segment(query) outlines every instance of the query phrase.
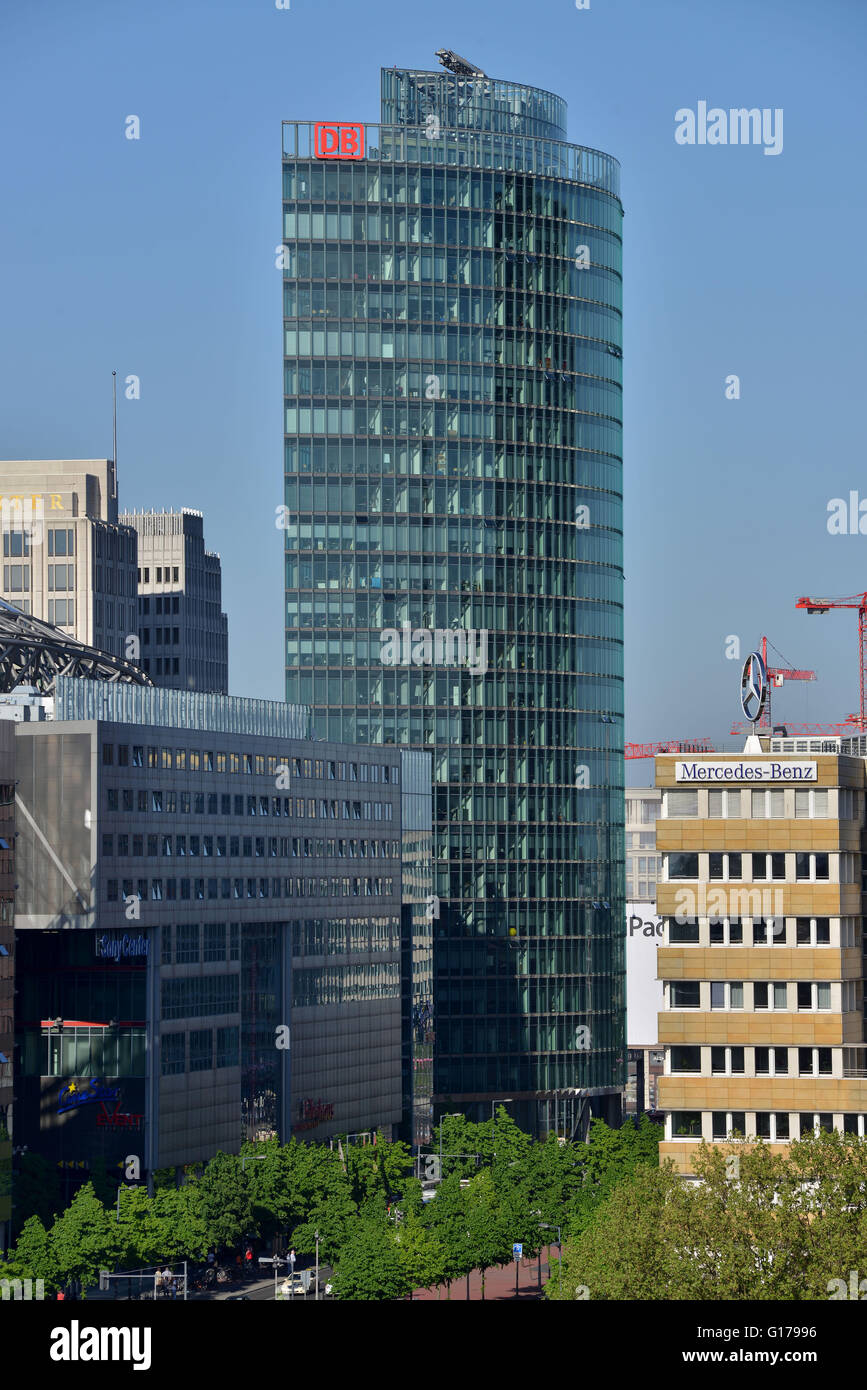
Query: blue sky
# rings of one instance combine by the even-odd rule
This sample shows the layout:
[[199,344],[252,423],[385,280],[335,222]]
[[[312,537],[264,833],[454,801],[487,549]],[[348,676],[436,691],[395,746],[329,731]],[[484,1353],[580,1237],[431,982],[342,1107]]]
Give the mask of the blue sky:
[[[273,261],[280,234],[280,119],[377,119],[381,64],[436,68],[435,49],[452,47],[497,76],[554,89],[569,103],[569,139],[609,151],[622,162],[625,217],[626,738],[641,740],[706,734],[724,743],[736,710],[739,664],[724,657],[727,636],[739,635],[744,655],[764,631],[794,665],[817,668],[820,681],[779,691],[775,713],[790,720],[841,720],[858,704],[856,614],[810,617],[793,609],[800,593],[845,594],[867,589],[867,537],[828,535],[827,502],[867,488],[863,443],[865,276],[864,72],[867,11],[860,0],[704,0],[596,0],[580,12],[571,0],[406,6],[405,0],[292,0],[288,12],[266,0],[154,0],[137,5],[108,0],[4,0],[0,22],[0,128],[3,132],[2,323],[0,342],[0,457],[104,457],[111,452],[110,371],[141,377],[141,399],[119,405],[120,498],[123,506],[202,508],[208,544],[222,554],[233,693],[282,698],[281,534],[273,527],[282,467],[280,275]],[[760,147],[677,145],[675,111],[702,102],[721,107],[784,108],[784,152],[767,157]],[[124,119],[134,113],[141,121],[141,140],[124,139]],[[739,375],[741,399],[725,399],[725,378]],[[632,763],[631,780],[650,780],[652,763]]]

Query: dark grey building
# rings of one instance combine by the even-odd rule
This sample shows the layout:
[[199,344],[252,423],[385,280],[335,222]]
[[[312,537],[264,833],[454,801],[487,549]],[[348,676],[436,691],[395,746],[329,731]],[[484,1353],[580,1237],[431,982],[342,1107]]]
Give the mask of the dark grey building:
[[134,528],[138,536],[138,627],[141,649],[139,664],[160,687],[228,694],[228,650],[227,617],[222,611],[220,555],[205,549],[202,513],[186,508],[179,512],[124,512],[119,523]]
[[22,1118],[30,1146],[68,1167],[103,1156],[109,1167],[130,1152],[140,1154],[143,1169],[199,1162],[218,1150],[237,1151],[243,1138],[310,1137],[375,1129],[421,1142],[430,1134],[430,766],[428,756],[390,748],[358,749],[310,740],[308,710],[274,703],[60,678],[55,723],[18,724],[16,741],[19,821],[20,1090]]

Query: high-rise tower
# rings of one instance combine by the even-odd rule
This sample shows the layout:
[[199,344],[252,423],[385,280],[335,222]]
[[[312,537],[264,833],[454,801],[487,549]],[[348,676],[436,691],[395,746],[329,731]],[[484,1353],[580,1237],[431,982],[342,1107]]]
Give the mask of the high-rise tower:
[[286,121],[283,127],[285,481],[287,701],[312,705],[318,736],[362,743],[392,743],[433,751],[434,774],[435,1104],[485,1119],[500,1098],[528,1129],[580,1129],[589,1111],[612,1113],[624,1075],[622,698],[621,211],[616,160],[565,141],[565,102],[549,92],[485,76],[444,50],[444,72],[382,69],[381,125]]

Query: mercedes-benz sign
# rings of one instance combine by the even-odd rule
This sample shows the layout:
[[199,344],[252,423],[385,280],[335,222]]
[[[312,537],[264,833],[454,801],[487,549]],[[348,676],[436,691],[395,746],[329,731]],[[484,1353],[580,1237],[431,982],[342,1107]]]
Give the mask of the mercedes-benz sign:
[[752,652],[744,663],[741,679],[741,704],[745,717],[754,724],[758,722],[764,709],[768,688],[766,667],[760,653]]

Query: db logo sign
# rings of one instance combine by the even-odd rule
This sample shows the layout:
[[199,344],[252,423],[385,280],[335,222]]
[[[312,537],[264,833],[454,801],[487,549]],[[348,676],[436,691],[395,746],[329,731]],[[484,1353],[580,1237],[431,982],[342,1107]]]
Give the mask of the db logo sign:
[[364,126],[359,124],[336,124],[316,123],[314,133],[314,153],[316,158],[350,158],[359,159],[364,157]]

